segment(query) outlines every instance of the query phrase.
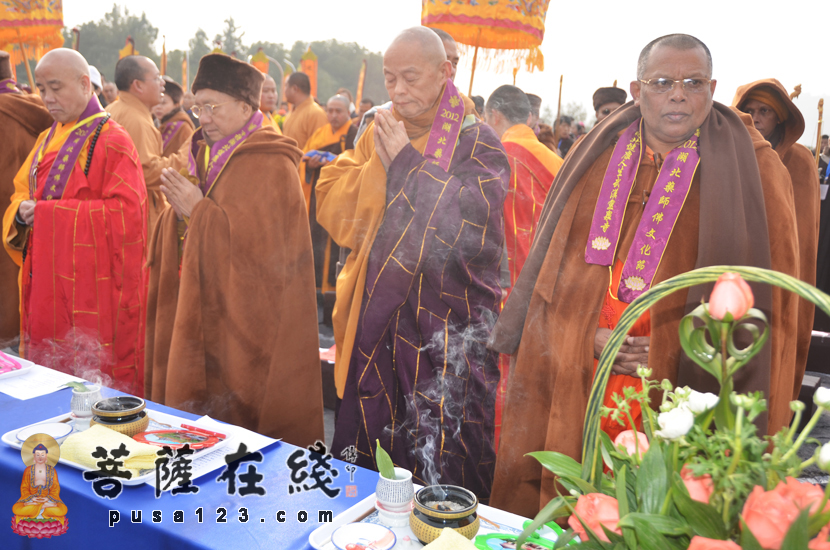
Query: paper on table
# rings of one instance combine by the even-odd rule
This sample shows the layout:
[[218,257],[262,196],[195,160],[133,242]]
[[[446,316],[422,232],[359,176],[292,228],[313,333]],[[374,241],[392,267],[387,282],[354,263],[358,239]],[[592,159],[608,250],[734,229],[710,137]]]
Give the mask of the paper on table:
[[[222,423],[207,416],[203,416],[194,421],[185,422],[191,425],[227,435],[227,444],[213,450],[202,454],[191,463],[192,473],[194,479],[218,469],[223,469],[227,464],[224,458],[229,454],[236,453],[240,443],[245,443],[248,452],[251,453],[261,449],[277,440],[254,432],[241,427]],[[157,420],[169,421],[170,416],[154,412],[150,415]],[[155,486],[155,478],[146,481],[148,485]]]
[[83,379],[35,364],[27,373],[11,378],[0,380],[0,392],[21,400],[25,400],[44,395],[63,389],[63,385],[71,381],[83,382]]

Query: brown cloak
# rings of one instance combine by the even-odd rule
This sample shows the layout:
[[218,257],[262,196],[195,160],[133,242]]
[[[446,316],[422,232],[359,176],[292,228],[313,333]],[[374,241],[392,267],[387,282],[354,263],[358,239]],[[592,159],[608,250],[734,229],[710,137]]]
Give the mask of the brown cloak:
[[[553,449],[581,460],[583,422],[593,375],[594,336],[609,279],[608,267],[585,264],[584,253],[596,199],[617,135],[641,114],[631,102],[608,117],[573,148],[549,192],[530,255],[493,332],[490,347],[513,356],[491,505],[531,518],[555,495],[553,477],[525,453]],[[701,164],[656,276],[655,283],[697,267],[722,264],[753,265],[795,274],[798,255],[793,205],[788,173],[772,149],[753,127],[747,115],[740,116],[717,102],[701,127]],[[769,430],[776,430],[789,422],[794,373],[796,301],[791,294],[753,284],[757,307],[771,315],[772,341],[739,375],[736,384],[738,391],[763,390],[770,399]],[[708,287],[702,286],[675,293],[651,308],[650,366],[657,380],[664,378],[705,391],[717,391],[715,379],[681,356],[677,327],[682,316],[708,294]],[[644,158],[623,228],[620,256],[624,258],[642,212],[642,191],[650,189],[658,172]]]
[[[291,139],[280,137],[271,127],[257,130],[237,148],[210,192],[191,212],[179,277],[177,216],[172,208],[163,213],[151,239],[147,332],[145,394],[151,399],[173,407],[214,417],[302,447],[323,439],[323,405],[312,253],[307,213],[298,179],[297,166],[302,154]],[[203,158],[205,145],[202,141],[197,158]]]
[[169,157],[177,153],[183,144],[189,141],[195,130],[195,126],[187,113],[182,110],[177,110],[170,118],[163,121],[160,128],[163,139],[167,128],[172,125],[178,122],[183,122],[168,141],[166,145],[163,144],[163,157]]
[[[806,147],[796,142],[804,132],[805,124],[802,114],[792,101],[783,85],[775,79],[765,79],[738,88],[732,106],[739,108],[751,91],[757,88],[762,88],[778,96],[781,103],[789,112],[789,117],[781,125],[778,142],[774,147],[791,177],[798,233],[799,249],[799,279],[812,285],[816,285],[816,272],[820,210],[821,203],[818,176],[813,155]],[[806,364],[814,319],[815,307],[812,302],[799,298],[798,327],[797,339],[798,353],[796,360],[795,395],[799,393]]]
[[[40,96],[14,93],[0,94],[0,128],[2,128],[3,146],[0,156],[0,205],[6,208],[14,191],[14,180],[15,176],[31,151],[39,134],[51,126],[53,119],[44,106]],[[0,255],[0,347],[5,347],[9,340],[20,336],[19,292],[18,279],[20,269],[7,253]]]

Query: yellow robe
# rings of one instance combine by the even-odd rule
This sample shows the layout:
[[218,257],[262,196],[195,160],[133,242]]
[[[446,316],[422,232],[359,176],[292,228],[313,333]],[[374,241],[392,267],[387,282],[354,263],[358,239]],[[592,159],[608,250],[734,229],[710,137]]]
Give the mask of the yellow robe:
[[271,113],[266,111],[262,111],[263,117],[263,127],[270,126],[275,129],[278,135],[284,135],[279,125],[276,120]]
[[59,498],[60,488],[57,474],[52,466],[46,465],[46,486],[34,485],[34,471],[36,464],[25,469],[21,485],[21,497],[12,507],[16,522],[30,518],[37,518],[40,513],[42,502],[31,502],[34,498],[47,497],[53,501],[56,505],[42,509],[42,517],[48,519],[56,519],[63,525],[65,521],[65,516],[68,510]]
[[317,104],[312,97],[308,97],[305,101],[295,106],[294,110],[285,119],[283,125],[283,134],[293,139],[297,142],[298,147],[302,147],[308,140],[316,130],[328,124],[328,120],[324,109]]
[[[352,124],[346,123],[336,131],[332,131],[331,123],[328,123],[314,132],[304,145],[303,150],[304,155],[313,150],[317,150],[323,147],[337,143],[349,130]],[[299,170],[300,180],[308,209],[310,202],[311,190],[312,188],[311,183],[307,183],[305,174],[306,168],[306,161],[300,163]]]

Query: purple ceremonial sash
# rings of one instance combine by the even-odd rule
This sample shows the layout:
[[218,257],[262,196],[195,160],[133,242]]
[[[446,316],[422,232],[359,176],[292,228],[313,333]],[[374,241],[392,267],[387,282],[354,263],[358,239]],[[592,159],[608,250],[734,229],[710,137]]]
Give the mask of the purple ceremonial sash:
[[20,93],[20,90],[16,87],[16,83],[13,79],[9,78],[9,79],[0,80],[0,94],[9,93]]
[[[86,142],[93,133],[94,128],[99,124],[101,116],[106,114],[95,95],[93,95],[85,109],[78,118],[78,122],[87,121],[72,130],[61,146],[53,162],[41,194],[41,200],[56,200],[61,198],[68,180]],[[37,187],[37,173],[43,154],[54,135],[58,124],[56,120],[52,126],[47,136],[43,141],[33,159],[29,176],[30,196],[34,200]]]
[[437,113],[433,122],[424,152],[424,156],[430,159],[443,170],[448,171],[463,123],[465,107],[462,98],[451,80],[447,80],[446,86],[440,101]]
[[[698,144],[699,134],[698,129],[688,141],[670,151],[662,165],[636,231],[624,265],[617,294],[619,300],[629,304],[641,294],[650,288],[677,220],[687,197],[699,162]],[[617,142],[603,181],[593,219],[586,249],[586,263],[613,266],[626,205],[634,183],[642,152],[641,118],[628,127]]]
[[163,143],[163,149],[166,149],[170,142],[173,137],[177,132],[185,123],[185,121],[175,121],[177,122],[168,123],[162,133]]
[[196,157],[199,147],[197,142],[204,137],[201,128],[192,136],[188,165],[190,175],[199,178],[200,182],[199,186],[206,197],[221,173],[235,151],[252,133],[262,127],[263,119],[263,114],[257,110],[240,130],[231,136],[227,136],[210,147],[210,156],[206,166],[204,182],[199,177]]

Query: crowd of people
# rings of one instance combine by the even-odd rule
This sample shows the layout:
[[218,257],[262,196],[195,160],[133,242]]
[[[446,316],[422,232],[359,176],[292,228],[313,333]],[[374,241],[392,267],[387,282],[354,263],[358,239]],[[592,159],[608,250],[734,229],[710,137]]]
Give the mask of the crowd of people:
[[[187,92],[144,56],[123,57],[109,83],[75,50],[57,49],[45,54],[35,68],[36,95],[21,90],[11,77],[9,57],[0,52],[0,113],[7,144],[0,156],[0,200],[4,205],[0,339],[19,338],[19,354],[45,366],[82,374],[94,367],[118,388],[172,407],[212,416],[303,447],[323,438],[323,406],[318,334],[318,304],[335,335],[337,412],[332,452],[374,469],[377,442],[420,483],[460,484],[495,506],[530,518],[555,495],[553,476],[525,453],[554,449],[579,459],[584,416],[597,358],[628,304],[656,283],[698,267],[727,264],[772,268],[822,286],[826,218],[820,216],[830,148],[824,140],[820,167],[799,140],[805,120],[777,79],[742,85],[730,107],[714,101],[713,61],[706,44],[687,34],[660,36],[642,49],[630,89],[600,87],[592,97],[597,123],[590,130],[562,115],[552,128],[540,121],[541,97],[506,84],[487,97],[466,98],[453,84],[459,52],[450,34],[417,26],[400,32],[383,55],[383,74],[391,102],[355,101],[345,88],[324,102],[313,97],[308,75],[295,71],[282,84],[245,62],[217,52],[203,57]],[[783,291],[756,286],[755,303],[770,319],[772,339],[736,380],[737,392],[763,391],[770,409],[756,424],[770,434],[791,422],[790,401],[798,396],[814,321],[814,306]],[[664,300],[640,318],[617,355],[605,403],[613,407],[612,393],[639,386],[636,367],[650,367],[654,377],[709,392],[715,380],[681,354],[677,324],[709,292],[695,287]],[[630,427],[606,419],[602,428],[612,436]]]

